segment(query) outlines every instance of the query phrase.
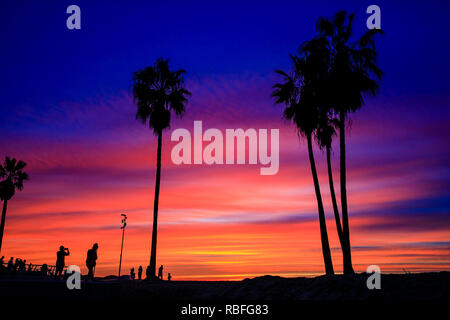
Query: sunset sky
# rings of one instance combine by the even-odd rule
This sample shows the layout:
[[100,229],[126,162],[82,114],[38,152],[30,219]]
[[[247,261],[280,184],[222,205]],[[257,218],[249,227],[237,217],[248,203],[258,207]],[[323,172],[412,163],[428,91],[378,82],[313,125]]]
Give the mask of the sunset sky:
[[[29,262],[55,264],[57,247],[64,245],[72,251],[65,263],[80,265],[85,273],[85,254],[95,241],[99,243],[97,275],[117,274],[121,240],[120,213],[128,214],[122,273],[128,273],[131,267],[148,266],[150,251],[156,160],[156,140],[151,131],[135,119],[136,108],[130,96],[132,72],[150,65],[160,56],[170,58],[171,67],[186,69],[186,87],[193,93],[184,118],[174,118],[170,130],[164,131],[157,262],[177,280],[231,280],[268,274],[291,277],[324,274],[316,202],[305,141],[298,137],[294,127],[282,119],[282,110],[271,97],[272,85],[280,80],[273,70],[290,68],[289,53],[295,53],[300,43],[315,36],[315,21],[320,16],[330,16],[341,9],[357,13],[354,28],[357,35],[365,31],[366,9],[373,2],[337,1],[253,1],[244,5],[237,1],[180,2],[130,1],[3,1],[0,5],[0,159],[9,156],[26,161],[30,179],[9,203],[1,255],[19,257]],[[348,136],[348,194],[353,261],[356,272],[364,272],[368,265],[378,264],[383,272],[408,272],[450,270],[450,122],[448,15],[450,4],[444,1],[377,1],[382,13],[381,26],[385,34],[377,39],[380,66],[385,73],[378,96],[367,100],[366,106],[352,116]],[[280,129],[280,167],[277,175],[260,176],[259,165],[174,165],[169,155],[175,143],[169,140],[173,129],[186,128],[192,133],[194,120],[203,120],[203,128]],[[327,218],[327,224],[335,271],[342,272],[342,258],[331,206],[324,154],[316,148],[315,153]],[[67,30],[65,9],[71,4],[80,5],[82,30]],[[339,192],[339,145],[333,144],[335,186]]]

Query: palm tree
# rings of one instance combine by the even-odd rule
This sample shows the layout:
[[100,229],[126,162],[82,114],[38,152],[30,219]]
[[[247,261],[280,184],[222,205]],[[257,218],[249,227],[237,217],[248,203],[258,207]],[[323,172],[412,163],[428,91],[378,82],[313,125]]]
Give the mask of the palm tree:
[[330,248],[328,239],[324,209],[320,189],[312,145],[312,138],[318,124],[320,99],[319,91],[321,79],[320,69],[323,64],[320,47],[322,47],[314,39],[302,45],[299,51],[300,56],[291,56],[294,66],[294,70],[290,75],[280,70],[275,71],[284,78],[284,82],[273,85],[274,91],[272,94],[276,99],[276,104],[285,104],[284,117],[292,122],[296,125],[299,135],[307,138],[308,152],[318,208],[319,220],[322,248],[326,274],[334,274]]
[[344,273],[354,273],[352,266],[348,212],[346,180],[346,155],[345,132],[348,114],[357,110],[363,106],[365,96],[374,96],[379,88],[378,80],[382,78],[382,72],[377,65],[377,52],[375,47],[374,36],[382,32],[381,30],[373,29],[366,32],[360,39],[352,41],[354,14],[347,15],[346,11],[339,11],[331,20],[327,18],[318,18],[317,29],[321,37],[327,40],[327,45],[330,56],[329,85],[330,108],[338,115],[338,123],[340,143],[340,184],[341,194],[343,239],[345,243],[344,266]]
[[157,155],[157,163],[153,217],[152,241],[150,263],[150,273],[153,277],[156,276],[157,223],[159,194],[160,188],[162,136],[163,131],[170,127],[171,114],[172,110],[176,115],[181,116],[185,111],[185,106],[187,102],[187,96],[192,95],[183,87],[184,83],[183,75],[186,71],[182,70],[173,71],[169,69],[169,61],[159,58],[154,65],[133,73],[133,100],[137,107],[136,118],[149,125],[149,127],[158,138]]
[[5,179],[0,182],[0,198],[3,202],[3,206],[0,229],[0,251],[1,251],[3,235],[4,231],[6,215],[7,207],[7,203],[14,195],[16,190],[23,190],[23,182],[28,179],[28,174],[22,171],[26,165],[25,161],[20,160],[18,161],[14,158],[6,157],[3,165],[0,165],[0,178]]

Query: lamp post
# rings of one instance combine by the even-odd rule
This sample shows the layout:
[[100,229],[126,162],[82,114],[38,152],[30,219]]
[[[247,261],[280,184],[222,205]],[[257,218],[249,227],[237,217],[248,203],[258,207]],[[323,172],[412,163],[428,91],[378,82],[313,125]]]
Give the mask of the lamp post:
[[122,218],[122,227],[121,225],[122,233],[122,238],[121,247],[120,258],[119,267],[118,278],[120,281],[121,268],[122,256],[123,248],[124,236],[125,228],[127,224],[126,222],[127,218],[127,215],[125,214],[121,214]]

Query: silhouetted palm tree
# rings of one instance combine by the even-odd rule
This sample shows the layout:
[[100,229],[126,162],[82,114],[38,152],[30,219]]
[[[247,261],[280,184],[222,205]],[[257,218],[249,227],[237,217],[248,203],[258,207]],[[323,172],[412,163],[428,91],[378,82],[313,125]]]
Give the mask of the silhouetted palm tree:
[[285,104],[284,117],[289,120],[294,122],[298,130],[299,135],[307,137],[308,152],[318,208],[323,258],[324,258],[325,270],[327,274],[334,274],[334,273],[326,226],[326,221],[312,146],[312,138],[318,124],[319,119],[321,99],[319,94],[323,75],[320,71],[322,68],[326,73],[326,61],[324,61],[323,49],[321,43],[314,39],[303,44],[299,50],[300,56],[291,56],[294,66],[294,70],[290,75],[278,69],[276,72],[284,77],[284,82],[273,85],[274,91],[272,94],[276,99],[276,103]]
[[14,158],[6,157],[3,165],[0,165],[0,178],[3,179],[0,183],[0,198],[3,202],[3,206],[0,229],[0,251],[1,251],[3,235],[4,231],[6,215],[7,207],[7,203],[14,195],[16,190],[23,190],[23,182],[28,179],[28,175],[23,170],[27,164],[21,160],[18,161]]
[[382,72],[377,65],[377,54],[374,39],[375,35],[382,32],[376,29],[369,30],[358,40],[352,41],[354,14],[347,15],[344,10],[335,14],[334,19],[318,18],[317,29],[322,37],[328,40],[328,49],[330,56],[329,88],[328,92],[330,97],[331,107],[338,116],[340,143],[340,182],[342,213],[342,224],[343,238],[346,242],[343,250],[344,260],[344,273],[354,273],[352,265],[351,256],[346,183],[346,150],[345,137],[346,121],[348,114],[357,110],[364,104],[364,95],[375,95],[379,86],[378,81],[382,77]]
[[158,139],[157,156],[157,164],[154,205],[153,218],[152,241],[150,263],[150,274],[155,277],[156,275],[157,226],[159,194],[160,188],[161,165],[162,134],[165,129],[169,128],[172,110],[177,115],[181,116],[184,112],[187,101],[187,96],[190,96],[190,92],[183,87],[184,83],[183,75],[186,71],[182,70],[173,71],[169,69],[169,61],[159,58],[153,66],[137,71],[133,75],[133,99],[137,106],[136,118],[141,120],[145,125],[148,121],[149,126]]

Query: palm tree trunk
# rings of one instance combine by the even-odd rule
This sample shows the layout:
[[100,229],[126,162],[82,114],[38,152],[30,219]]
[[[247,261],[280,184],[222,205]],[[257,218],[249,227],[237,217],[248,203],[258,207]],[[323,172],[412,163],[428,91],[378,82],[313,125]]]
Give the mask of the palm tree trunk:
[[344,244],[343,233],[342,229],[340,216],[336,198],[333,179],[331,161],[331,150],[330,146],[327,146],[326,150],[327,164],[329,181],[330,191],[335,219],[336,223],[337,230],[341,246],[342,248]]
[[341,193],[342,215],[342,220],[343,238],[345,241],[345,245],[343,246],[344,266],[344,274],[353,274],[354,272],[352,265],[351,255],[350,234],[349,229],[348,208],[347,203],[346,180],[346,167],[345,132],[345,114],[342,110],[340,113],[339,125],[340,145],[340,173]]
[[152,242],[151,250],[150,265],[150,275],[156,278],[156,260],[157,238],[157,225],[158,211],[159,195],[160,187],[161,165],[161,160],[162,138],[162,131],[159,131],[158,133],[157,166],[155,188],[154,208],[153,217]]
[[[349,273],[353,273],[353,270],[351,262],[351,255],[350,248],[347,244],[346,238],[344,236],[341,224],[341,221],[338,207],[335,193],[332,173],[331,158],[331,152],[330,147],[327,147],[327,161],[328,171],[330,190],[335,218],[337,230],[340,242],[343,258],[344,273]],[[352,270],[350,272],[347,270]]]
[[1,220],[0,231],[0,251],[1,253],[2,242],[4,230],[5,224],[6,215],[7,207],[7,200],[5,199],[3,203],[3,207]]
[[324,261],[326,274],[334,274],[334,272],[329,244],[326,226],[326,222],[323,205],[317,173],[315,163],[313,151],[312,146],[312,138],[310,133],[307,137],[308,147],[308,151],[314,184],[317,201],[318,207],[321,238],[322,246],[322,250]]

